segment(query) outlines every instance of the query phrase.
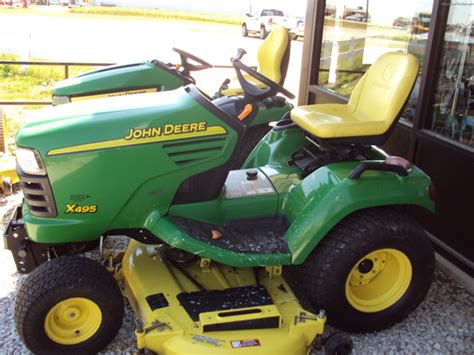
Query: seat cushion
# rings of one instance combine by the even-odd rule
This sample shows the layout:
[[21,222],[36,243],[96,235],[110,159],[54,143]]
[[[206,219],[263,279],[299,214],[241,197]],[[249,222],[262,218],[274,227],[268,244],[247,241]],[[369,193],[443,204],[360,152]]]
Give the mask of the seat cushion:
[[291,111],[291,119],[306,131],[320,138],[334,138],[360,136],[375,135],[382,134],[386,131],[384,121],[367,121],[356,117],[353,113],[348,110],[348,105],[336,104],[321,104],[319,105],[312,105],[297,107]]
[[[271,31],[267,38],[263,41],[258,50],[257,56],[258,62],[258,72],[262,74],[271,80],[282,85],[283,80],[286,75],[287,65],[287,60],[285,63],[285,57],[290,44],[289,39],[288,30],[282,26],[278,26]],[[243,91],[237,77],[234,77],[228,86],[228,90],[223,90],[222,93],[225,96],[239,95],[243,93]],[[266,88],[267,86],[248,74],[244,74],[244,78],[252,84],[260,88]]]
[[282,79],[284,75],[282,72],[282,63],[289,44],[289,39],[288,30],[281,26],[279,26],[272,30],[266,39],[260,46],[257,54],[259,67],[259,72],[276,83],[282,83]]
[[291,115],[294,122],[307,131],[315,136],[323,138],[341,138],[354,137],[383,136],[398,119],[416,80],[419,66],[418,61],[413,55],[401,52],[388,52],[379,57],[376,61],[362,77],[355,87],[347,105],[335,104],[329,104],[313,105],[298,107],[292,110]]

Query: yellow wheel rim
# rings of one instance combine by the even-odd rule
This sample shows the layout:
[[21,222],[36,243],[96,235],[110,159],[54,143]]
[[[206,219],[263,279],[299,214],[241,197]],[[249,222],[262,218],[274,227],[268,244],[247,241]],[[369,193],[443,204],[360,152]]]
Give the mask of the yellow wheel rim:
[[348,302],[356,309],[363,312],[370,313],[381,311],[389,307],[395,303],[404,295],[408,288],[412,277],[412,266],[407,256],[403,253],[394,249],[380,249],[366,255],[357,262],[352,269],[346,281],[345,292]]
[[89,299],[76,297],[78,298],[69,298],[58,303],[50,309],[45,319],[44,328],[47,336],[53,341],[59,344],[66,345],[74,345],[85,341],[92,337],[98,330],[102,321],[102,313],[98,305]]

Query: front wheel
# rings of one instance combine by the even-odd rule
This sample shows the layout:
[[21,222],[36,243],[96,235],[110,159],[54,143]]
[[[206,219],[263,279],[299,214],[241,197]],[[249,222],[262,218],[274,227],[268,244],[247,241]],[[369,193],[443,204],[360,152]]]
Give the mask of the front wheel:
[[430,242],[422,228],[407,215],[391,208],[374,208],[356,212],[342,220],[321,242],[306,261],[303,267],[303,275],[305,294],[316,309],[322,308],[327,311],[328,321],[336,327],[347,331],[360,332],[369,332],[384,329],[402,320],[419,305],[429,290],[433,278],[434,268],[434,253]]
[[90,259],[72,256],[58,258],[41,265],[32,272],[19,289],[15,306],[15,320],[18,333],[27,347],[34,353],[57,353],[61,352],[90,354],[96,353],[102,349],[114,338],[121,326],[123,315],[123,298],[115,280],[112,275],[98,263]]

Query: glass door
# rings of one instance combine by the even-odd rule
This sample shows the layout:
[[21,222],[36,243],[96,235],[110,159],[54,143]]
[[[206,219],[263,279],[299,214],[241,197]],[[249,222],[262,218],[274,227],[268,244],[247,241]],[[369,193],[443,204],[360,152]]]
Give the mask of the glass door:
[[474,41],[474,36],[472,4],[468,2],[455,2],[450,5],[448,21],[444,38],[441,62],[433,107],[433,116],[429,127],[425,127],[436,133],[467,146],[474,147],[474,53],[473,49]]

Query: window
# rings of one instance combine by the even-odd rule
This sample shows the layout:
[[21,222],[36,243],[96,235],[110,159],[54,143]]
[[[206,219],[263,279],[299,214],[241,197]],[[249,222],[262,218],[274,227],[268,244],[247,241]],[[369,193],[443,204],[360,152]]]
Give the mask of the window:
[[[396,1],[376,0],[326,0],[325,23],[321,52],[320,69],[318,84],[323,87],[346,97],[350,96],[357,82],[370,65],[382,54],[389,51],[404,51],[414,54],[422,63],[425,50],[431,19],[432,0],[400,0]],[[420,77],[418,78],[403,117],[407,121],[413,120],[418,94]]]
[[261,16],[284,16],[283,12],[278,10],[263,10]]
[[444,136],[470,146],[474,146],[474,53],[473,49],[474,41],[474,31],[472,17],[473,4],[466,2],[453,2],[450,7],[444,39],[443,48],[438,80],[434,100],[433,115],[429,129]]

